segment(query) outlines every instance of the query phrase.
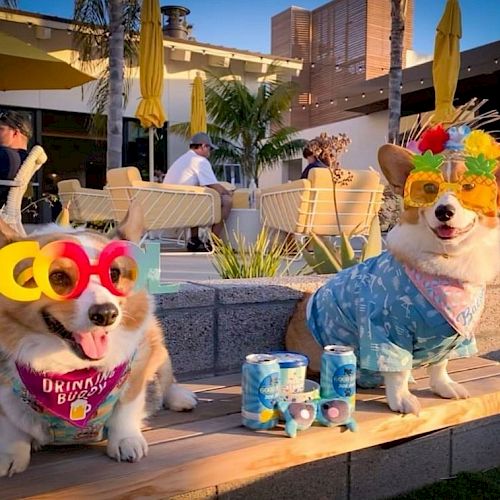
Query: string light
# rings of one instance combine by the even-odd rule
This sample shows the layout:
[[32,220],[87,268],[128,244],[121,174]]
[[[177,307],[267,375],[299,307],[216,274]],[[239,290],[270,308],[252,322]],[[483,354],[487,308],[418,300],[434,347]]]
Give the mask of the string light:
[[[337,105],[337,98],[330,98],[323,101],[314,101],[314,106],[317,110],[319,108],[327,103],[331,105]],[[472,67],[473,66],[469,65],[461,69],[468,72],[472,72]],[[355,98],[358,96],[344,96],[344,100],[347,104],[351,98]],[[363,99],[367,98],[366,92],[362,92],[359,96]],[[386,92],[384,88],[379,88],[379,94],[382,95]],[[424,77],[419,79],[420,85],[424,85],[425,81]],[[492,62],[497,66],[499,58],[494,58]],[[400,82],[399,87],[401,91],[404,87],[403,82]],[[306,110],[307,106],[305,104],[300,106],[302,110]],[[406,85],[410,84],[410,89],[415,82],[406,82]],[[289,112],[293,111],[294,107],[293,106],[289,108]],[[340,67],[338,64],[335,67],[338,71]],[[311,63],[311,65],[313,68],[315,63]]]
[[337,72],[340,71],[340,67],[337,63],[335,66],[335,69]]
[[313,62],[311,62],[311,68],[314,68],[315,67],[315,63]]

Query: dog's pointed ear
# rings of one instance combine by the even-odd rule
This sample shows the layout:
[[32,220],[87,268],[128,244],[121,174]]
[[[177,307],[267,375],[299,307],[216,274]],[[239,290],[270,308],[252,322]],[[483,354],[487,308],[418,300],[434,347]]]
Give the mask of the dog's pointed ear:
[[378,161],[384,175],[396,194],[403,195],[405,183],[408,176],[413,167],[412,159],[413,157],[413,153],[402,147],[390,144],[386,144],[379,148],[378,155]]
[[22,239],[22,235],[18,233],[9,225],[0,218],[0,248],[1,248],[8,244],[18,240]]
[[130,205],[125,217],[116,229],[116,237],[120,239],[126,240],[137,243],[141,240],[145,230],[144,216],[142,208],[140,204],[137,200],[133,200]]

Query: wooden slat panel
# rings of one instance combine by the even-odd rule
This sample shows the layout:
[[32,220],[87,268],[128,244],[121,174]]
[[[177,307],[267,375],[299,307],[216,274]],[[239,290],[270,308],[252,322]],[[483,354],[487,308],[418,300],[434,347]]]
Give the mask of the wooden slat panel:
[[234,480],[239,480],[355,450],[421,434],[445,427],[497,414],[500,410],[500,376],[465,384],[473,396],[468,400],[453,400],[447,401],[434,397],[425,391],[419,393],[423,409],[420,416],[408,415],[402,416],[389,411],[384,404],[377,402],[362,403],[363,408],[357,412],[359,431],[355,433],[344,432],[339,427],[331,429],[316,427],[304,432],[296,439],[285,438],[281,432],[275,431],[256,433],[237,427],[231,430],[152,446],[148,458],[140,463],[132,465],[114,463],[102,457],[67,462],[56,477],[49,469],[38,468],[36,475],[28,473],[5,482],[2,492],[5,498],[38,494],[35,498],[72,498],[85,496],[103,499],[108,498],[144,496],[160,498],[208,487]]

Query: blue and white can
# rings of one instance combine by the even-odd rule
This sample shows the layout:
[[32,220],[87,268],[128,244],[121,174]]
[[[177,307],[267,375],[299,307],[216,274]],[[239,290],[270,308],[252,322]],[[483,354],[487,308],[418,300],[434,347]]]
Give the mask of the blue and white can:
[[320,394],[323,399],[342,399],[348,402],[352,412],[354,411],[356,390],[356,367],[357,363],[353,348],[341,345],[326,345],[324,349],[321,360],[320,387]]
[[306,371],[309,361],[306,355],[289,351],[275,351],[270,353],[277,358],[280,368],[280,393],[283,398],[292,394],[300,393],[304,392],[306,376]]
[[278,423],[279,412],[277,408],[277,404],[280,393],[280,369],[278,361],[275,356],[268,354],[251,354],[246,357],[242,370],[242,424],[252,429],[270,429],[276,426]]

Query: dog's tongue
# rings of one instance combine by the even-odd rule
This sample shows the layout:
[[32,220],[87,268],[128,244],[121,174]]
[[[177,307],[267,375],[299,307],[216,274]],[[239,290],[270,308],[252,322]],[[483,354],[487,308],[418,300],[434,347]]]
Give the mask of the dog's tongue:
[[455,236],[458,231],[456,228],[445,225],[443,225],[438,227],[436,231],[439,237],[444,238],[451,238]]
[[90,331],[80,332],[74,332],[73,335],[75,341],[79,344],[86,355],[92,359],[102,359],[106,353],[107,348],[108,338],[105,330],[101,328]]

